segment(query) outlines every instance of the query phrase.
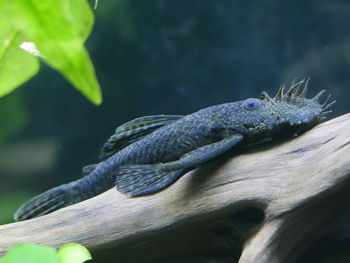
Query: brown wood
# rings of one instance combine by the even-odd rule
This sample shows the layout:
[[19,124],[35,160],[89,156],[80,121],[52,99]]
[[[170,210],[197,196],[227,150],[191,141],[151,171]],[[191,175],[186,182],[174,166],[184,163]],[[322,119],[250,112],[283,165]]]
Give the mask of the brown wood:
[[69,242],[76,242],[85,245],[91,250],[96,262],[230,262],[251,263],[285,263],[292,262],[301,257],[319,240],[332,233],[341,233],[342,227],[347,226],[350,218],[350,113],[321,124],[302,135],[293,139],[254,146],[244,150],[238,150],[183,176],[180,180],[166,190],[151,196],[136,198],[129,198],[112,189],[96,197],[36,219],[0,226],[0,256],[10,247],[18,243],[27,242],[58,247]]

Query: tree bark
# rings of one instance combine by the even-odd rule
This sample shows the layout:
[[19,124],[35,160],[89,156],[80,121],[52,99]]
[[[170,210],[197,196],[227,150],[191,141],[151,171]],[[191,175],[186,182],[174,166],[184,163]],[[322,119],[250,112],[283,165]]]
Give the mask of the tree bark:
[[95,262],[225,262],[258,263],[323,262],[348,262],[333,260],[338,258],[350,259],[349,245],[343,249],[337,250],[327,258],[321,245],[330,240],[350,240],[350,234],[346,231],[350,223],[350,113],[321,124],[300,136],[287,140],[275,142],[269,142],[243,149],[238,149],[200,168],[188,173],[168,189],[150,196],[129,199],[114,188],[93,198],[44,216],[26,221],[0,226],[0,255],[15,244],[27,242],[57,247],[70,242],[76,242],[86,246],[92,253]]

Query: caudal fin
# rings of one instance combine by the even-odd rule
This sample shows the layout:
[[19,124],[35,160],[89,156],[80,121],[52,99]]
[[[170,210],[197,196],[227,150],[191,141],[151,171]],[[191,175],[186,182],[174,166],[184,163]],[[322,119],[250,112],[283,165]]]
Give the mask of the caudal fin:
[[73,196],[71,184],[65,184],[67,185],[62,185],[55,188],[49,190],[39,195],[28,201],[18,208],[14,215],[14,221],[20,221],[25,220],[44,215],[59,209],[65,207],[74,203],[76,203],[72,201],[74,200]]

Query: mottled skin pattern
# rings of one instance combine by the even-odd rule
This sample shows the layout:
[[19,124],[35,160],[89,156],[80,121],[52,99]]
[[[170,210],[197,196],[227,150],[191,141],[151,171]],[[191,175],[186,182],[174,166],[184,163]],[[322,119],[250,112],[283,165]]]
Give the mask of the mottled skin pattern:
[[162,190],[177,180],[184,172],[194,168],[218,156],[239,143],[248,143],[283,133],[299,133],[316,125],[330,111],[326,111],[334,102],[329,103],[329,97],[323,105],[318,102],[324,90],[311,99],[306,99],[307,82],[302,81],[295,84],[285,93],[282,86],[273,99],[264,91],[259,99],[250,99],[208,107],[192,114],[175,119],[143,136],[120,148],[107,159],[101,162],[86,176],[74,182],[54,188],[32,199],[20,207],[15,215],[15,220],[22,220],[42,215],[100,194],[116,185],[118,190],[131,197],[149,194]]

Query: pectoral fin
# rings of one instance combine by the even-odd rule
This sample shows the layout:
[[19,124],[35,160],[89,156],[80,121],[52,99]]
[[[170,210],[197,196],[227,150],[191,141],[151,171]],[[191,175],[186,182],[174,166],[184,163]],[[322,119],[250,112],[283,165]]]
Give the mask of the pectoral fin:
[[200,147],[190,152],[185,154],[179,159],[175,161],[166,163],[156,164],[130,165],[125,165],[120,167],[112,174],[116,176],[115,183],[119,191],[131,197],[141,196],[153,193],[164,189],[173,183],[183,175],[187,171],[214,158],[223,153],[238,143],[243,139],[243,136],[239,134],[235,134],[220,141]]
[[119,191],[131,197],[135,197],[140,196],[151,194],[159,191],[165,188],[173,183],[180,177],[184,174],[184,170],[164,171],[160,169],[160,165],[156,164],[152,164],[148,165],[127,165],[121,166],[118,170],[113,173],[116,177],[115,183],[118,191]]
[[146,135],[161,127],[169,124],[183,117],[182,115],[157,115],[153,116],[146,116],[135,119],[120,126],[116,129],[115,134],[111,136],[103,146],[101,150],[100,157],[104,159],[112,155],[116,152],[130,144],[140,139]]
[[198,166],[213,159],[218,156],[222,154],[240,142],[244,137],[240,134],[233,134],[219,141],[209,144],[205,145],[187,153],[182,156],[179,160],[162,164],[162,169],[167,170],[173,170],[193,168]]

